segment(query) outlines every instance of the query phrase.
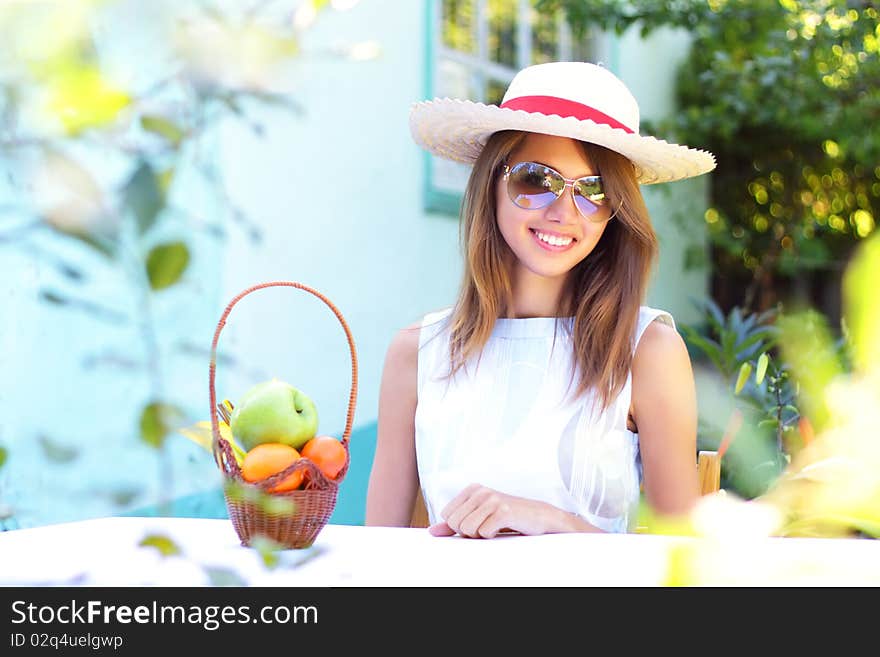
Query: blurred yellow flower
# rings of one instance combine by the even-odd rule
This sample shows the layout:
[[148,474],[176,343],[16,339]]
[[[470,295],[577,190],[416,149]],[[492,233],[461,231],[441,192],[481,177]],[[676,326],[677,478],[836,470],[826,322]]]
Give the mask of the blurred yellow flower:
[[49,112],[59,120],[68,135],[74,136],[89,128],[102,126],[113,122],[121,111],[132,102],[128,94],[112,85],[102,77],[101,72],[93,67],[70,64],[57,69],[47,82],[47,105]]

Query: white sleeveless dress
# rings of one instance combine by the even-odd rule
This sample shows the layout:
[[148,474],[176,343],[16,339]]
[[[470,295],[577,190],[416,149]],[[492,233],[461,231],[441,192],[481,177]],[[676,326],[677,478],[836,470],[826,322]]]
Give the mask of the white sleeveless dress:
[[[449,372],[449,308],[425,316],[421,323],[418,360],[418,400],[415,418],[415,444],[420,484],[431,523],[438,522],[443,507],[466,486],[477,483],[511,495],[543,501],[584,518],[588,522],[608,532],[627,532],[635,528],[642,474],[638,435],[625,428],[631,400],[631,374],[617,399],[603,412],[594,412],[588,402],[591,396],[572,399],[578,381],[571,382],[571,339],[562,324],[571,318],[546,318],[498,319],[478,363],[474,358],[450,380],[442,378]],[[657,319],[676,327],[670,313],[642,305],[633,342],[633,352],[648,324]]]

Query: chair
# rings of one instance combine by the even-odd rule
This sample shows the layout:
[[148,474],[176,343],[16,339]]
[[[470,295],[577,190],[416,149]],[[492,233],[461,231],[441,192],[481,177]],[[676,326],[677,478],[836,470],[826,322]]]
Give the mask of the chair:
[[[721,455],[718,451],[700,450],[697,463],[700,492],[701,496],[717,492],[720,488],[720,473]],[[428,527],[429,523],[428,515],[423,496],[419,493],[414,504],[409,527],[418,528]]]

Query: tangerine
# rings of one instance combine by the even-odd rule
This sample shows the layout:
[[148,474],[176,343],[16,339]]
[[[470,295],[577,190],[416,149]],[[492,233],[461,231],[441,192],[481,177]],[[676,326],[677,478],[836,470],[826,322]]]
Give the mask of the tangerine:
[[329,435],[320,435],[311,439],[303,446],[301,455],[315,463],[325,476],[334,480],[345,464],[347,459],[347,452],[342,442]]
[[[280,443],[262,443],[254,447],[245,454],[241,467],[242,478],[251,483],[262,481],[270,476],[282,471],[298,460],[302,456],[296,449],[288,445]],[[268,492],[276,493],[294,490],[299,487],[302,482],[304,474],[301,469],[292,473],[277,484],[269,489]]]

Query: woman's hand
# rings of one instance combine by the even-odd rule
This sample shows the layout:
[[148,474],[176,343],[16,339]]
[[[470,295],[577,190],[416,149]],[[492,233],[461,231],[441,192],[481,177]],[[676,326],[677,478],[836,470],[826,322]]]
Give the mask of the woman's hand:
[[442,521],[428,528],[433,536],[450,536],[456,534],[472,538],[492,538],[503,532],[514,532],[526,535],[533,535],[569,531],[597,531],[594,527],[573,515],[546,503],[505,494],[478,484],[472,484],[460,492],[441,512]]

